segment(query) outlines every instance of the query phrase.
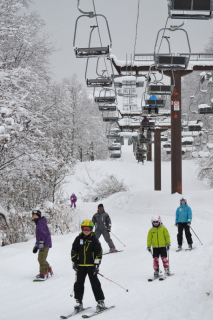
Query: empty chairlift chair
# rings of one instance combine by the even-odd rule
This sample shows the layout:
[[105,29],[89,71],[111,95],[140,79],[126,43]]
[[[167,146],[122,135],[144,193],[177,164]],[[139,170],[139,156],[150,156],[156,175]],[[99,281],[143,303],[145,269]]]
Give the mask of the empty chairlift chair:
[[[79,58],[90,58],[105,57],[109,57],[112,45],[112,41],[110,32],[108,22],[105,16],[101,14],[97,14],[93,12],[84,12],[79,8],[79,4],[80,0],[78,0],[78,10],[85,14],[79,16],[76,21],[74,34],[73,45],[76,57]],[[91,18],[96,18],[98,17],[102,18],[105,20],[110,43],[106,46],[96,47],[86,47],[77,47],[76,44],[76,38],[78,23],[81,18],[86,18],[93,19]]]
[[213,106],[209,106],[206,104],[201,104],[198,106],[198,110],[199,114],[212,114],[213,112]]
[[208,20],[212,18],[212,11],[213,9],[212,4],[212,0],[168,0],[168,5],[169,17],[173,19],[193,19],[204,20]]
[[119,118],[117,113],[113,112],[103,112],[103,121],[106,122],[112,123],[117,122],[118,122]]
[[[191,49],[188,34],[185,30],[177,26],[172,26],[169,28],[163,28],[159,30],[157,36],[154,49],[154,53],[155,67],[160,70],[182,70],[187,69],[191,54]],[[158,44],[159,37],[162,31],[163,35],[165,31],[165,30],[173,32],[180,31],[184,33],[186,37],[188,46],[188,53],[185,55],[176,55],[171,53],[170,43],[168,39],[168,37],[162,37],[167,40],[169,48],[169,53],[167,54],[163,54],[159,53],[160,46],[159,48],[157,48]]]

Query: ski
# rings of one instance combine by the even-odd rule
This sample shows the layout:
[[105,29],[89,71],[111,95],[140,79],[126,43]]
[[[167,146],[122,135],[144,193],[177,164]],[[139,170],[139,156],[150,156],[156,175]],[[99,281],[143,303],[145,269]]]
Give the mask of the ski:
[[177,249],[176,252],[182,251],[182,249]]
[[116,251],[104,253],[101,255],[111,254],[119,252],[122,252],[124,250],[116,250]]
[[162,281],[166,279],[166,278],[174,275],[174,273],[172,273],[172,274],[161,277],[159,277],[159,281]]
[[154,281],[160,278],[160,274],[159,276],[148,279],[149,283],[150,282]]
[[77,312],[75,311],[69,315],[67,316],[60,316],[61,319],[67,319],[79,313],[88,309],[91,309],[93,307],[86,307],[88,308],[83,308],[83,309]]
[[196,248],[194,246],[193,248],[188,248],[184,250],[186,251],[190,251]]
[[94,316],[98,315],[115,307],[115,305],[113,306],[107,307],[101,311],[97,312],[92,313],[94,314],[88,315],[82,315],[82,318],[90,318]]

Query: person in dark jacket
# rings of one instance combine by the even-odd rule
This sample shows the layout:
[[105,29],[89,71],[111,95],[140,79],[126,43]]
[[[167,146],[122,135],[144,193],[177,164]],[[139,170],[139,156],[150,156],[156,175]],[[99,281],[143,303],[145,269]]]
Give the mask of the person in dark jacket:
[[103,204],[99,204],[97,213],[93,216],[92,221],[94,223],[95,227],[95,236],[99,239],[102,234],[105,240],[108,244],[110,249],[110,252],[114,252],[116,251],[115,246],[112,240],[111,240],[109,232],[111,231],[111,220],[108,214],[104,211],[104,207]]
[[177,208],[176,213],[176,217],[175,224],[178,228],[177,240],[178,242],[178,249],[180,250],[182,249],[183,233],[183,229],[185,229],[185,234],[187,241],[189,249],[192,249],[192,245],[193,241],[192,240],[192,236],[190,230],[190,228],[192,220],[192,211],[190,207],[188,206],[187,201],[186,199],[182,197],[180,200],[180,206]]
[[96,312],[105,309],[104,299],[105,299],[101,286],[100,282],[97,276],[102,257],[102,250],[101,245],[99,241],[95,236],[93,232],[94,223],[90,220],[84,220],[81,225],[82,232],[76,238],[73,243],[71,253],[71,259],[73,263],[73,268],[76,272],[76,281],[74,285],[74,292],[76,301],[76,305],[74,306],[74,310],[76,313],[83,310],[83,303],[82,303],[84,292],[84,284],[87,273],[92,287],[93,293],[97,302]]
[[49,273],[52,277],[53,273],[52,268],[46,260],[48,253],[50,247],[51,249],[52,245],[51,237],[49,229],[47,225],[47,221],[45,217],[41,217],[41,212],[38,210],[33,210],[32,213],[33,221],[35,222],[36,226],[36,241],[35,245],[33,249],[33,253],[37,253],[39,249],[38,260],[40,267],[40,273],[35,277],[39,279],[44,279],[44,280],[49,277]]

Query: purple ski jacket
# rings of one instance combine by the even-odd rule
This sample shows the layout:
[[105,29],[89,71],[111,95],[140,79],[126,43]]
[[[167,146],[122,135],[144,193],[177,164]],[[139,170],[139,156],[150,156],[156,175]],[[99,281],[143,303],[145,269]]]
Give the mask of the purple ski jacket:
[[73,194],[70,198],[70,199],[72,202],[76,202],[77,201],[77,197],[74,195]]
[[38,219],[35,221],[36,227],[36,243],[38,248],[39,246],[39,241],[44,241],[44,247],[48,247],[51,248],[52,246],[51,236],[50,233],[49,229],[47,225],[47,221],[45,217],[43,216],[42,218]]

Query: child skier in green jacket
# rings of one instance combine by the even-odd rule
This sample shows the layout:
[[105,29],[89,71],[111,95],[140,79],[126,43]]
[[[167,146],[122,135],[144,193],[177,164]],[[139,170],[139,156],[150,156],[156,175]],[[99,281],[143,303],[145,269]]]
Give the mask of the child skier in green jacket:
[[171,244],[170,241],[170,236],[167,229],[163,226],[161,220],[160,216],[156,215],[154,215],[151,220],[153,226],[149,231],[147,239],[147,249],[150,253],[151,251],[151,245],[153,248],[153,257],[154,277],[158,277],[159,275],[159,256],[162,256],[161,257],[165,271],[165,274],[169,276],[170,275],[169,264],[168,260],[167,259],[167,249],[168,251]]

